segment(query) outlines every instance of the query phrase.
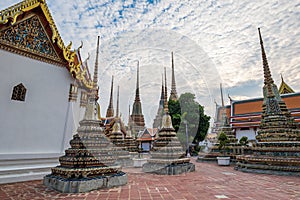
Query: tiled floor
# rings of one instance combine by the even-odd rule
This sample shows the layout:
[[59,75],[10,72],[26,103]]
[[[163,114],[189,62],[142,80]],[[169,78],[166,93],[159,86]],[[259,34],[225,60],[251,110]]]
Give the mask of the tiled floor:
[[104,189],[81,194],[62,194],[47,188],[42,183],[42,181],[33,181],[18,183],[0,185],[0,200],[20,200],[24,199],[28,200],[49,199],[77,199],[90,200],[99,199],[103,200],[126,199],[134,200],[141,199],[149,200],[164,199],[164,200],[183,199],[193,200],[200,199],[206,200],[215,199],[237,199],[248,200],[252,199],[267,200],[277,200],[300,199],[300,177],[267,175],[246,173],[233,170],[233,167],[220,167],[213,163],[195,163],[196,167],[196,171],[191,173],[173,176],[167,176],[148,174],[143,174],[139,168],[129,168],[122,170],[128,173],[128,184],[119,188]]

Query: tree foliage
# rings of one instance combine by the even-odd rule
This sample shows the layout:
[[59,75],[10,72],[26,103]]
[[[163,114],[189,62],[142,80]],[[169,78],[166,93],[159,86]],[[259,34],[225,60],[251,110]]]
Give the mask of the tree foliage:
[[185,93],[180,96],[178,101],[174,101],[170,100],[168,106],[169,104],[169,112],[172,118],[172,123],[175,130],[179,139],[184,146],[186,146],[186,124],[183,122],[186,122],[188,131],[189,139],[188,137],[189,142],[192,142],[197,144],[204,139],[207,133],[209,127],[209,123],[210,117],[204,114],[204,107],[199,104],[199,103],[195,101],[195,95],[191,93]]
[[244,136],[239,140],[239,143],[244,146],[246,146],[248,143],[248,137]]
[[169,100],[168,102],[169,114],[171,115],[172,123],[173,126],[176,132],[177,132],[180,126],[181,120],[181,110],[179,101],[177,101]]
[[227,144],[229,144],[230,141],[229,140],[227,136],[224,132],[221,132],[219,136],[218,137],[218,141],[219,143],[218,148],[220,151],[221,152],[223,151],[224,156],[225,155]]

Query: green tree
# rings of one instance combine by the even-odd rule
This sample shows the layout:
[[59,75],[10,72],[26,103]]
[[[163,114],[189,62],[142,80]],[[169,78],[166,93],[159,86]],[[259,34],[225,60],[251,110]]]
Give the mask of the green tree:
[[185,93],[180,96],[178,101],[174,101],[170,100],[168,106],[169,104],[169,112],[172,118],[172,123],[174,128],[177,133],[177,137],[178,137],[182,144],[182,145],[186,147],[186,126],[184,122],[187,122],[188,133],[189,137],[188,139],[189,141],[197,144],[204,139],[207,133],[209,127],[209,123],[210,117],[204,114],[204,107],[199,104],[199,103],[195,101],[195,95],[191,93]]
[[177,101],[169,100],[168,103],[169,114],[170,114],[172,120],[172,124],[176,132],[177,132],[180,126],[181,120],[181,110],[179,101]]

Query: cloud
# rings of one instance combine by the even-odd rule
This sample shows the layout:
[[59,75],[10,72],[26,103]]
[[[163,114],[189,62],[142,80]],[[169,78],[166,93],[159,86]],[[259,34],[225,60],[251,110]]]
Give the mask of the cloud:
[[[220,102],[219,83],[223,82],[225,93],[229,93],[236,98],[260,97],[262,93],[263,76],[260,47],[258,39],[257,27],[261,27],[266,52],[273,77],[279,87],[281,72],[284,76],[285,81],[296,91],[300,90],[298,82],[300,74],[300,22],[299,1],[269,1],[265,0],[243,1],[184,1],[180,0],[166,1],[144,1],[140,0],[124,1],[103,1],[89,0],[85,1],[75,0],[49,0],[47,3],[62,37],[65,42],[73,41],[74,48],[79,46],[81,41],[84,41],[83,57],[95,52],[97,34],[101,34],[100,77],[100,102],[102,106],[102,112],[104,116],[108,103],[110,80],[112,74],[116,74],[121,88],[121,100],[125,105],[120,108],[123,115],[127,121],[128,104],[132,105],[134,99],[136,60],[140,60],[141,68],[141,96],[143,109],[148,127],[150,126],[157,110],[160,92],[161,74],[165,65],[170,72],[170,52],[175,51],[175,69],[178,93],[191,92],[195,93],[198,101],[206,106],[206,110],[212,117],[214,111],[213,98]],[[0,1],[0,9],[19,2],[15,0]],[[90,67],[93,68],[94,60],[90,59]],[[170,73],[168,77],[170,84]]]

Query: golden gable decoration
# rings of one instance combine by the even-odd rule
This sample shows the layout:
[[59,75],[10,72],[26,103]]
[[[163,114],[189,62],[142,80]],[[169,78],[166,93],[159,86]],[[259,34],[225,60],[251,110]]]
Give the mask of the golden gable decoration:
[[38,17],[34,16],[18,23],[14,26],[10,26],[2,31],[0,34],[0,41],[8,45],[13,46],[26,51],[29,51],[34,54],[41,54],[41,55],[54,60],[60,59],[55,51],[44,30]]
[[[0,32],[1,30],[0,49],[20,54],[34,59],[53,64],[67,67],[72,76],[80,81],[82,81],[87,88],[91,89],[93,86],[92,80],[86,80],[84,75],[85,73],[80,67],[82,63],[77,57],[75,50],[71,50],[72,42],[70,42],[66,47],[58,31],[45,0],[25,0],[19,3],[0,11]],[[27,27],[27,31],[33,30],[32,33],[25,34],[24,30],[20,29],[24,23],[34,24],[36,20],[32,15],[40,15],[42,12],[42,18],[46,20],[48,31],[46,30],[45,25],[43,26],[38,16],[36,16],[40,23],[39,25],[45,30],[45,37],[37,36],[35,27],[31,29]],[[9,26],[11,31],[17,31],[17,33],[9,33],[15,36],[14,42],[21,42],[21,46],[26,48],[13,47],[5,42],[3,42],[4,38],[2,28],[8,31],[7,27],[3,27],[3,25]],[[37,45],[41,45],[41,41],[46,37],[49,39],[49,43],[42,47]],[[19,41],[20,38],[16,36],[23,31],[23,41]],[[56,53],[59,60],[52,59]],[[53,49],[49,48],[51,43]],[[61,53],[62,53],[62,57],[57,55]],[[30,17],[32,21],[27,21]],[[7,31],[5,35],[9,35]],[[32,14],[30,14],[32,10]],[[39,40],[35,39],[39,38]]]

